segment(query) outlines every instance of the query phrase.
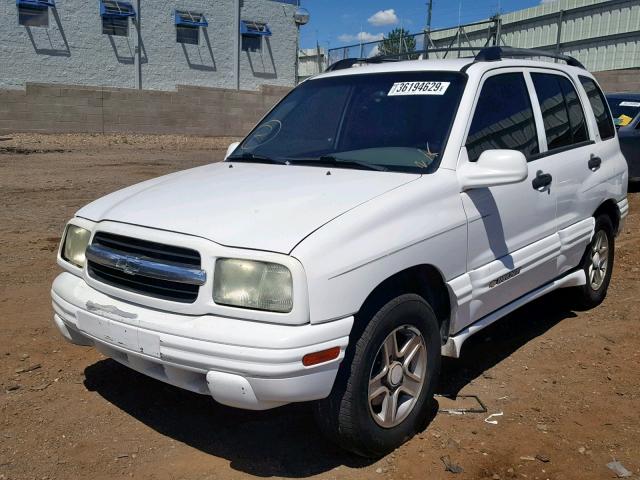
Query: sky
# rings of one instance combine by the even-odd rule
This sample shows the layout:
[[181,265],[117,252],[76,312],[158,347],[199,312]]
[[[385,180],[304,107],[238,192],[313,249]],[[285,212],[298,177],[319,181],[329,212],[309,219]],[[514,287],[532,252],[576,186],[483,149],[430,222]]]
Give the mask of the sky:
[[[401,26],[413,33],[421,32],[426,23],[427,8],[425,0],[301,0],[301,6],[310,11],[310,22],[301,28],[301,48],[316,48],[316,40],[322,48],[331,48],[358,43],[360,38],[364,41],[376,40],[393,28]],[[498,11],[504,13],[534,6],[550,0],[433,0],[432,28],[456,26],[458,22],[465,23],[486,19]]]

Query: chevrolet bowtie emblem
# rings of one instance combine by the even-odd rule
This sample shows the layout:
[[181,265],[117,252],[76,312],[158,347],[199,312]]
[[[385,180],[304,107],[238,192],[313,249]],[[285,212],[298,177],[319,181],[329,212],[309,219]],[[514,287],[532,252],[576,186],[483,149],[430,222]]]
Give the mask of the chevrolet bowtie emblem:
[[140,270],[138,263],[135,259],[122,258],[118,258],[116,262],[115,267],[120,270],[129,275],[133,275],[137,274]]

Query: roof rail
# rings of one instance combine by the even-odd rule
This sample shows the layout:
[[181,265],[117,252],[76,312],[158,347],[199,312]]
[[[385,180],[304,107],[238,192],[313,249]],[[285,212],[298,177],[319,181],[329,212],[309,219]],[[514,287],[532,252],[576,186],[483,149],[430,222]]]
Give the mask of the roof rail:
[[479,53],[475,57],[475,61],[492,61],[501,60],[505,57],[545,57],[557,59],[565,61],[568,65],[580,68],[585,69],[583,64],[573,57],[566,55],[538,49],[531,49],[496,46],[492,46],[481,49]]
[[431,48],[427,50],[416,50],[409,52],[387,54],[383,54],[371,57],[365,58],[352,57],[339,60],[330,65],[325,71],[332,71],[350,68],[357,64],[372,64],[386,62],[394,62],[403,60],[402,57],[416,57],[422,54],[429,53],[445,53],[445,57],[448,52],[469,52],[475,56],[475,52],[481,50],[481,48],[465,47],[452,47],[448,48]]
[[358,63],[366,62],[367,59],[353,58],[348,58],[339,60],[328,66],[325,70],[326,73],[332,71],[345,69],[350,68],[354,65]]
[[426,53],[445,53],[445,57],[447,52],[470,52],[474,57],[474,62],[496,61],[504,59],[504,57],[545,57],[557,59],[564,61],[569,65],[585,69],[582,63],[573,57],[566,55],[538,49],[529,49],[498,46],[493,46],[489,47],[478,48],[466,47],[436,48],[393,54],[380,55],[368,58],[360,58],[356,57],[339,60],[329,66],[326,71],[332,71],[346,69],[350,68],[357,64],[368,64],[395,61],[400,61],[402,57],[414,56]]

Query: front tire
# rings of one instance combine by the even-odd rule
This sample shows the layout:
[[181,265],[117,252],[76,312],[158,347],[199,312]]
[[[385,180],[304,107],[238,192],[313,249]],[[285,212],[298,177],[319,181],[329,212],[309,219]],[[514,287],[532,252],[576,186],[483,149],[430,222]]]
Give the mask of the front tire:
[[352,340],[330,396],[315,403],[316,419],[320,428],[326,436],[344,448],[365,457],[379,457],[398,447],[422,428],[438,377],[441,359],[440,354],[441,343],[438,322],[432,309],[422,297],[412,294],[406,294],[397,297],[384,305],[370,318],[359,318],[358,322],[363,322],[358,338]]
[[609,216],[601,215],[596,218],[594,234],[590,244],[585,253],[580,267],[585,272],[586,284],[575,289],[579,308],[589,309],[598,305],[605,299],[613,270],[615,241],[613,224]]

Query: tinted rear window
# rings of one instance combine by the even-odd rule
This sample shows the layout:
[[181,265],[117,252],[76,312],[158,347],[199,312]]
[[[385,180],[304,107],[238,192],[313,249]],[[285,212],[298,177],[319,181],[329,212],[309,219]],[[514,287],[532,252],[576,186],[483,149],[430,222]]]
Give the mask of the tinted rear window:
[[600,89],[594,81],[588,77],[580,76],[579,78],[586,92],[593,111],[596,118],[597,124],[601,139],[613,138],[614,134],[614,128],[612,119],[605,99]]
[[560,148],[566,147],[583,142],[588,139],[584,114],[574,87],[569,80],[562,76],[550,74],[532,73],[532,78],[542,113],[548,149],[549,151]]

